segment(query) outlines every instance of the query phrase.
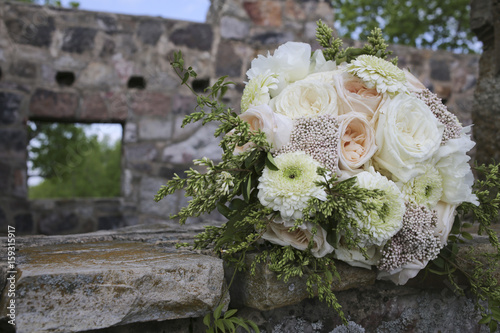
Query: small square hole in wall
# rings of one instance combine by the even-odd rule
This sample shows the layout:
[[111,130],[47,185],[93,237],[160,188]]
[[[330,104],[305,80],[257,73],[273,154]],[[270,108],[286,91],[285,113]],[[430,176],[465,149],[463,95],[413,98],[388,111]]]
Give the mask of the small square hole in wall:
[[101,197],[119,197],[121,193],[121,158],[122,124],[98,124],[60,123],[40,121],[28,121],[29,138],[28,153],[28,195],[30,199],[56,198]]

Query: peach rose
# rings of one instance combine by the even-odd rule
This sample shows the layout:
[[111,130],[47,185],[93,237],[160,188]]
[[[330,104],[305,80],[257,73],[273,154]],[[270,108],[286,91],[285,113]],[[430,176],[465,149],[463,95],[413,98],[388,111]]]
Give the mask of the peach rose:
[[339,166],[341,170],[353,171],[353,170],[361,168],[365,163],[367,163],[377,150],[377,146],[375,144],[375,132],[373,128],[365,115],[357,112],[350,112],[339,117],[339,121],[340,125],[339,129],[341,141],[339,147]]
[[426,87],[412,74],[407,70],[405,69],[403,69],[403,71],[406,77],[408,89],[412,92],[420,92],[426,89]]
[[356,112],[365,114],[368,120],[372,120],[376,112],[386,99],[386,95],[378,93],[375,88],[368,88],[364,82],[359,78],[347,73],[342,73],[342,74],[334,76],[334,85],[338,94],[339,114],[346,114],[352,112]]

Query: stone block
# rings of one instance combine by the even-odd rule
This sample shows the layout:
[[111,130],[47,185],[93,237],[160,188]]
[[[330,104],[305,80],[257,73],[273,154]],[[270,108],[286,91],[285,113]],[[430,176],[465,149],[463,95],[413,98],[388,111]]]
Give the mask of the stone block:
[[171,122],[165,120],[142,118],[139,122],[139,139],[148,140],[157,139],[162,140],[166,140],[170,138],[172,130],[171,129]]
[[449,81],[450,79],[450,73],[449,64],[447,60],[433,59],[431,59],[430,64],[431,70],[430,74],[432,79],[443,81]]
[[263,45],[279,45],[291,40],[295,40],[294,39],[293,33],[288,31],[287,32],[267,31],[269,32],[264,32],[256,34],[251,37],[252,41],[259,43]]
[[46,212],[42,213],[38,220],[38,228],[40,233],[46,235],[60,235],[64,234],[75,233],[79,231],[78,226],[82,220],[84,225],[87,221],[89,216],[81,215],[76,212],[60,211],[54,211],[52,212]]
[[[38,247],[23,246],[17,257],[18,261],[16,285],[16,329],[18,333],[29,332],[74,332],[92,330],[131,323],[167,320],[181,318],[200,317],[214,309],[222,295],[224,284],[224,275],[222,261],[216,258],[195,254],[169,253],[162,249],[149,244],[116,241],[85,244],[62,244]],[[2,318],[6,317],[6,305],[2,303]],[[5,292],[2,299],[7,300]]]
[[26,159],[27,134],[26,130],[6,129],[0,129],[0,156],[8,158],[14,158],[18,160]]
[[140,200],[139,207],[140,213],[151,215],[156,215],[166,219],[172,214],[176,213],[178,208],[178,193],[171,195],[159,202],[154,202],[154,197],[160,188],[162,186],[166,184],[166,179],[160,178],[143,176],[140,183],[139,194]]
[[172,42],[177,45],[184,45],[190,48],[197,49],[203,51],[210,51],[212,46],[213,38],[213,34],[212,27],[208,24],[201,24],[193,23],[184,28],[180,28],[172,32],[169,37]]
[[123,147],[126,161],[136,161],[149,162],[154,160],[158,155],[155,143],[139,143],[137,144],[128,144]]
[[29,61],[23,60],[18,60],[11,64],[10,69],[9,67],[9,72],[12,76],[25,78],[30,79],[36,79],[38,70],[37,68],[37,64],[34,63]]
[[0,124],[5,125],[9,125],[14,123],[20,118],[19,113],[20,115],[20,108],[22,100],[22,95],[6,92],[0,92]]
[[216,74],[218,76],[222,76],[227,75],[231,77],[240,77],[242,70],[242,59],[235,53],[232,42],[221,41],[218,47],[217,55]]
[[280,2],[267,0],[256,1],[258,2],[244,1],[243,6],[253,23],[258,26],[276,27],[280,27],[282,24],[282,6]]
[[231,39],[243,39],[249,35],[250,27],[249,23],[241,20],[237,18],[229,16],[225,16],[221,18],[220,25],[220,32],[222,38]]
[[98,230],[105,230],[116,229],[120,227],[124,227],[126,224],[126,222],[123,216],[119,215],[112,215],[108,216],[104,216],[98,217],[98,222],[97,226]]
[[35,91],[31,98],[29,108],[30,112],[30,116],[45,117],[56,119],[73,118],[75,117],[75,113],[78,107],[78,94],[67,92],[56,92],[40,88]]
[[107,64],[99,62],[90,62],[81,72],[78,78],[78,82],[79,86],[84,86],[90,88],[101,88],[106,89],[111,86],[112,86],[116,79],[113,67]]
[[109,15],[105,13],[97,13],[96,15],[96,19],[98,27],[103,30],[109,33],[117,32],[118,28],[118,23],[116,17]]
[[[257,264],[255,275],[249,274],[249,269],[243,273],[238,272],[230,291],[231,295],[231,306],[246,306],[260,310],[270,310],[299,303],[303,300],[309,297],[306,284],[307,276],[292,278],[286,283],[278,280],[275,273],[270,270],[265,263]],[[339,291],[371,285],[375,282],[376,276],[375,271],[357,268],[341,262],[337,262],[336,265],[341,281],[335,280],[332,285],[332,291]],[[257,254],[247,254],[245,259],[248,268]],[[228,268],[226,278],[231,278],[233,271]]]
[[170,96],[163,93],[156,92],[140,91],[131,94],[131,108],[135,114],[140,116],[147,115],[166,116],[170,111]]
[[20,234],[21,235],[29,235],[34,233],[35,232],[35,228],[32,214],[30,213],[22,213],[15,216],[14,217],[14,224],[16,229],[16,233]]
[[54,18],[49,16],[42,12],[36,13],[30,12],[32,13],[23,13],[24,15],[17,18],[7,19],[5,22],[10,37],[15,43],[31,45],[37,47],[48,47],[51,45],[52,35],[55,29]]
[[97,121],[102,120],[108,120],[109,118],[106,105],[100,93],[91,93],[93,94],[84,95],[82,98],[81,105],[82,105],[80,117],[82,119]]
[[149,20],[144,20],[140,22],[136,33],[141,42],[146,45],[152,45],[152,46],[156,45],[162,34],[163,34],[164,30],[163,23],[158,20],[147,19]]
[[126,143],[132,143],[137,142],[137,124],[132,122],[127,122],[124,127],[123,138],[123,142]]
[[108,114],[110,120],[125,120],[128,118],[129,102],[129,98],[126,92],[107,92],[102,95],[108,106]]
[[78,27],[70,27],[65,30],[63,39],[62,50],[67,52],[81,54],[85,52],[91,52],[94,47],[94,40],[98,30],[92,28]]
[[192,95],[173,94],[175,95],[172,98],[172,107],[171,107],[173,115],[182,115],[182,116],[190,114],[195,111],[195,108],[197,104],[196,101],[196,97]]
[[[9,188],[9,183],[12,176],[11,174],[12,168],[9,164],[0,163],[0,189],[4,189],[2,190],[4,191]],[[7,194],[5,192],[1,194],[3,195]]]

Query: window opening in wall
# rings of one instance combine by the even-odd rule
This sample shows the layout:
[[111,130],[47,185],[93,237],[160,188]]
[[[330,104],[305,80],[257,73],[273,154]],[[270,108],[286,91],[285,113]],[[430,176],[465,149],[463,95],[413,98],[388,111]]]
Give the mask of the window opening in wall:
[[122,124],[97,124],[59,123],[39,121],[28,121],[28,128],[30,139],[28,149],[28,193],[30,199],[55,198],[100,197],[120,197],[121,171],[121,152]]
[[196,92],[200,92],[200,93],[205,91],[205,89],[209,87],[210,82],[209,78],[204,78],[206,79],[197,79],[193,80],[192,85],[193,90]]
[[146,88],[146,80],[141,76],[131,76],[128,81],[127,83],[127,87],[130,89],[141,89],[141,90]]
[[55,79],[59,86],[68,86],[66,87],[72,86],[75,80],[75,76],[73,72],[65,71],[60,71],[56,73],[56,75]]

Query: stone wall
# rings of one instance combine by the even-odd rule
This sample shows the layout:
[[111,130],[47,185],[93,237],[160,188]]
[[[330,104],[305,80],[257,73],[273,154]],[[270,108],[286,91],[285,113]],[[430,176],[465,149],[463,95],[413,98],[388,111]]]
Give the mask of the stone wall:
[[477,36],[483,43],[483,53],[480,60],[479,69],[479,78],[475,92],[475,101],[473,119],[475,125],[474,130],[474,134],[477,144],[477,161],[480,163],[491,163],[492,159],[500,163],[500,48],[500,2],[493,0],[478,0],[472,1],[471,12],[471,28]]
[[[196,23],[158,18],[52,8],[9,2],[0,2],[0,232],[6,232],[7,224],[15,226],[20,234],[65,234],[160,222],[175,223],[167,217],[187,202],[182,192],[167,198],[160,203],[153,203],[153,195],[167,179],[191,166],[192,159],[205,156],[218,160],[220,151],[211,126],[191,125],[184,129],[179,128],[183,117],[193,110],[196,101],[188,89],[179,87],[179,81],[169,64],[175,50],[182,50],[187,64],[198,72],[198,78],[191,83],[199,93],[220,75],[226,75],[237,84],[228,92],[225,102],[238,109],[246,71],[255,56],[276,48],[279,44],[292,40],[311,43],[315,49],[315,22],[319,19],[333,27],[334,10],[327,0],[308,1],[290,0],[213,0],[206,23]],[[123,124],[122,171],[122,194],[120,198],[28,201],[27,196],[27,120],[41,120],[59,122],[110,122]],[[465,124],[470,124],[473,91],[477,77],[478,55],[461,55],[393,46],[400,65],[408,68],[443,99]],[[189,220],[190,224],[217,219],[216,215]]]

